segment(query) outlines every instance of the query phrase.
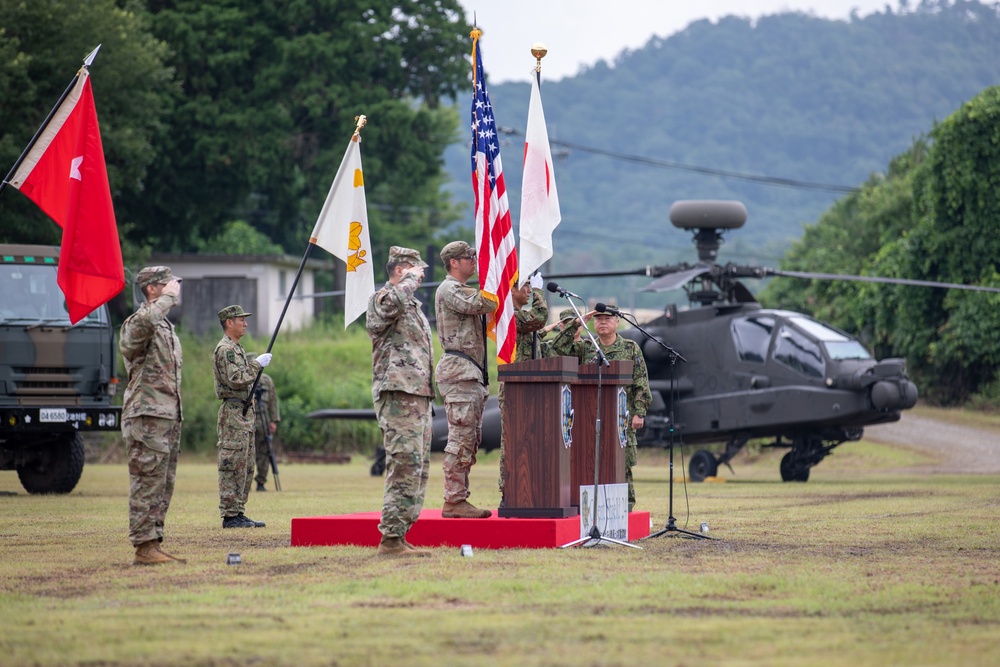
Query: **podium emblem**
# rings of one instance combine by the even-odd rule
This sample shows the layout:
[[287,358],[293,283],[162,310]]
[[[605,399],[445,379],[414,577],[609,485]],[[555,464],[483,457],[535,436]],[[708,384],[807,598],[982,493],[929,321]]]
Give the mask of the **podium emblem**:
[[630,417],[628,410],[627,395],[625,387],[619,386],[617,390],[617,418],[618,434],[620,447],[624,448],[627,443],[627,429],[629,425]]
[[561,427],[564,447],[569,448],[572,442],[572,430],[574,418],[574,410],[572,406],[572,391],[568,384],[561,385],[560,400],[560,409]]

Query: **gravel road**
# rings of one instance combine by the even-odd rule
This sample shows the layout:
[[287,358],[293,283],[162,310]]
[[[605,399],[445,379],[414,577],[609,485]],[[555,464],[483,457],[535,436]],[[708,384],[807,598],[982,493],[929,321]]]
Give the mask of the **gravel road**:
[[925,471],[931,468],[937,473],[980,474],[1000,474],[1000,435],[995,431],[954,424],[929,417],[904,413],[899,422],[866,427],[864,436],[866,440],[891,444],[899,444],[928,452],[936,457],[938,462],[925,464],[913,470]]

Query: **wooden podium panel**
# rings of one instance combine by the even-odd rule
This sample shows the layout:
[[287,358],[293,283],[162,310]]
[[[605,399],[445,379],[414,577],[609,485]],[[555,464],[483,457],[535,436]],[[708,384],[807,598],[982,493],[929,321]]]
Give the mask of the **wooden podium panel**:
[[[579,365],[577,383],[573,388],[574,414],[571,455],[571,504],[579,507],[580,486],[594,486],[594,475],[599,369],[597,364]],[[620,444],[618,419],[619,413],[618,390],[632,384],[633,361],[612,361],[600,372],[600,394],[601,426],[599,484],[616,484],[625,482],[625,448]]]
[[573,357],[553,357],[506,364],[498,368],[499,380],[504,383],[504,402],[502,418],[505,451],[504,504],[498,511],[499,518],[562,518],[578,515],[578,510],[572,506],[570,494],[570,451],[563,437],[562,395],[565,390],[571,392],[577,377],[577,359]]

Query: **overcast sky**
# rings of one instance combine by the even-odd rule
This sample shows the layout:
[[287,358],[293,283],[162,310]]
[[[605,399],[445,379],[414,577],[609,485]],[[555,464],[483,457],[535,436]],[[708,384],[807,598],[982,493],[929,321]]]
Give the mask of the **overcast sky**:
[[516,80],[528,81],[535,62],[529,51],[534,42],[542,41],[549,50],[542,63],[543,79],[555,80],[576,74],[582,66],[590,66],[600,60],[612,61],[621,50],[640,48],[653,36],[666,37],[685,28],[689,23],[702,19],[716,20],[722,16],[734,15],[752,18],[789,11],[798,11],[826,18],[846,20],[854,9],[861,17],[884,9],[887,4],[898,9],[898,0],[620,0],[460,0],[471,22],[473,11],[483,32],[483,51],[487,82],[494,83]]

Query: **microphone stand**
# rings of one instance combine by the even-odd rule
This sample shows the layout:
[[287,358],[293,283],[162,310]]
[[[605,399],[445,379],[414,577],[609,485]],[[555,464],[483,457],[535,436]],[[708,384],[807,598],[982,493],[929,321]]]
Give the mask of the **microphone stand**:
[[597,404],[595,426],[595,440],[594,447],[595,453],[593,495],[593,507],[591,525],[591,529],[588,535],[563,545],[559,548],[567,548],[576,546],[593,547],[599,546],[603,542],[607,542],[638,549],[643,547],[602,535],[597,525],[598,494],[599,486],[600,445],[602,427],[601,412],[601,405],[602,371],[605,366],[610,366],[610,363],[593,334],[585,324],[584,319],[570,297],[563,293],[575,312],[595,349],[598,362]]
[[669,500],[668,519],[664,528],[641,539],[648,539],[658,537],[667,534],[679,534],[698,539],[716,539],[709,536],[677,527],[673,511],[674,461],[674,432],[675,428],[674,403],[676,388],[675,370],[677,361],[687,362],[683,356],[667,344],[653,336],[639,325],[632,316],[625,313],[619,315],[643,334],[647,340],[653,341],[667,351],[670,361],[669,429],[668,433],[669,459]]

